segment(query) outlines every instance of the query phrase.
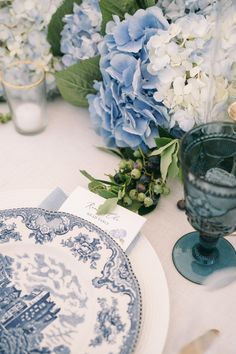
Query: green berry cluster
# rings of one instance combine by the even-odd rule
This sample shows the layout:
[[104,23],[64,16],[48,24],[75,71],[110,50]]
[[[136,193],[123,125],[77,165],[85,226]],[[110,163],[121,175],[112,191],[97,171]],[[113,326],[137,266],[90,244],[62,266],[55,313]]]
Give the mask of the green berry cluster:
[[151,211],[156,207],[161,194],[165,195],[169,193],[169,189],[165,185],[161,178],[160,167],[160,156],[149,156],[143,153],[141,149],[134,151],[132,157],[128,159],[122,159],[119,164],[118,170],[113,178],[114,182],[119,186],[122,192],[119,196],[119,204],[120,204],[143,215]]
[[180,142],[169,134],[170,133],[159,127],[159,137],[155,139],[156,147],[145,153],[140,147],[135,151],[128,147],[116,149],[110,148],[99,147],[99,150],[111,153],[119,157],[121,160],[118,167],[114,175],[108,175],[109,181],[94,178],[87,172],[83,170],[80,172],[91,181],[88,186],[91,191],[106,199],[106,201],[99,207],[98,212],[101,215],[111,212],[117,204],[121,205],[133,211],[137,212],[141,215],[147,214],[156,208],[160,195],[167,195],[170,191],[166,184],[167,178],[173,178],[177,176],[181,176],[181,172],[179,165],[178,157]]
[[0,123],[4,124],[11,120],[11,116],[10,113],[0,113]]

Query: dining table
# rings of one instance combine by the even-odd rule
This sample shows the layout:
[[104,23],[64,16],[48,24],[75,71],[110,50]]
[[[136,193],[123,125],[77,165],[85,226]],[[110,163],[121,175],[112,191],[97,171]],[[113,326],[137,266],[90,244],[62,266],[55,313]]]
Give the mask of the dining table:
[[[168,182],[171,194],[161,197],[157,207],[154,211],[145,216],[147,220],[139,237],[146,239],[150,246],[150,250],[160,262],[161,267],[146,267],[148,260],[148,253],[143,251],[140,245],[139,254],[135,261],[143,271],[145,280],[149,285],[148,297],[146,301],[152,304],[163,301],[163,308],[166,312],[161,314],[155,313],[155,317],[152,321],[152,329],[146,322],[139,333],[152,331],[150,349],[139,354],[158,353],[155,346],[158,341],[162,341],[161,350],[163,354],[177,354],[184,345],[211,329],[218,329],[220,334],[213,346],[212,353],[221,354],[236,354],[235,328],[236,318],[236,307],[234,303],[236,292],[236,281],[222,288],[213,290],[207,286],[192,283],[179,274],[172,261],[172,250],[177,240],[184,234],[193,230],[184,212],[177,208],[177,202],[184,197],[183,185],[180,180],[176,179]],[[114,155],[102,151],[97,148],[105,145],[103,139],[95,133],[87,109],[73,106],[67,103],[61,97],[47,103],[47,113],[48,123],[46,129],[38,135],[21,135],[15,129],[12,121],[0,125],[0,210],[10,207],[12,195],[18,199],[18,206],[25,201],[18,196],[31,192],[36,204],[55,188],[59,186],[68,196],[78,185],[88,189],[88,180],[81,174],[80,170],[85,170],[96,178],[105,179],[107,174],[112,174],[117,168],[119,159]],[[163,284],[166,289],[159,300],[159,291],[152,291],[157,284],[161,288]],[[7,103],[0,103],[0,112],[8,112]],[[158,281],[157,272],[163,270],[164,279]],[[226,237],[236,247],[236,237]],[[159,333],[164,326],[163,337],[159,339]],[[132,266],[132,256],[127,252],[130,257]],[[38,194],[37,199],[32,193]]]

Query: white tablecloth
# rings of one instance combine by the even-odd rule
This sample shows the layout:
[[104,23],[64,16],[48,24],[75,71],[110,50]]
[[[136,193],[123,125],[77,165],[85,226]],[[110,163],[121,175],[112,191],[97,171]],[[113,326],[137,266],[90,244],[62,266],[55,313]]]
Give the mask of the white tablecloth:
[[[43,188],[52,189],[57,185],[69,193],[78,185],[87,187],[87,181],[78,171],[83,168],[96,177],[104,178],[104,173],[112,173],[117,166],[117,160],[115,156],[100,151],[95,147],[104,145],[102,139],[96,135],[91,127],[88,110],[73,107],[59,99],[48,104],[48,111],[49,123],[47,128],[43,133],[33,136],[24,136],[17,133],[14,129],[12,122],[0,126],[0,164],[1,168],[0,181],[0,190],[8,190],[26,188]],[[236,284],[216,292],[209,292],[202,286],[196,285],[181,277],[173,266],[171,253],[175,242],[183,234],[192,230],[186,219],[185,214],[177,209],[176,203],[182,196],[182,186],[174,181],[171,186],[171,192],[170,196],[162,198],[156,211],[147,216],[148,220],[143,230],[144,235],[148,238],[160,258],[166,274],[170,293],[170,324],[164,354],[175,354],[179,347],[208,329],[215,328],[220,330],[221,336],[213,352],[219,354],[236,354],[235,328],[236,318],[236,310],[233,302],[236,292]],[[8,110],[5,104],[0,104],[0,112]],[[236,237],[228,239],[236,246]],[[145,258],[143,262],[145,267]]]

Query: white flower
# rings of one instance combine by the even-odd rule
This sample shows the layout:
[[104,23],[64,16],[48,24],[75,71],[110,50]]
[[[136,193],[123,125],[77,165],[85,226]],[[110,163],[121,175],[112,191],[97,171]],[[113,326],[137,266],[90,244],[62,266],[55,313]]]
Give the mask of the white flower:
[[193,12],[196,11],[199,13],[203,14],[207,14],[211,12],[213,4],[214,5],[216,1],[217,0],[159,0],[158,2],[158,6],[160,6],[167,17],[168,18],[172,20],[176,20],[177,18],[182,17],[187,13],[191,11]]
[[174,94],[177,96],[183,96],[185,84],[185,78],[183,77],[177,77],[173,82],[173,83]]
[[192,114],[185,110],[179,110],[172,115],[171,124],[172,128],[176,123],[177,122],[179,126],[183,131],[187,131],[191,129],[192,129],[195,124]]
[[[7,65],[14,60],[36,60],[42,64],[46,71],[55,71],[55,62],[51,53],[50,52],[50,46],[47,40],[47,27],[52,15],[63,1],[64,0],[42,0],[38,1],[34,0],[12,0],[12,2],[5,7],[0,8],[0,40],[1,44],[0,53],[0,67],[4,68]],[[49,83],[50,88],[52,88],[52,80],[50,76]],[[2,89],[0,86],[0,97],[2,94]],[[55,90],[55,79],[53,86]]]
[[177,22],[176,22],[181,29],[181,32],[184,40],[189,39],[201,38],[205,38],[205,39],[209,37],[209,34],[211,37],[211,25],[203,15],[199,15],[192,13],[187,16],[185,16],[177,20]]
[[[233,10],[232,0],[225,0],[227,3],[220,19],[220,27],[215,29],[216,12],[204,14],[204,12],[196,14],[192,13],[176,19],[166,30],[158,31],[158,34],[150,38],[148,45],[150,63],[148,64],[147,68],[150,73],[155,76],[155,86],[154,99],[159,103],[163,103],[166,108],[168,108],[171,119],[171,127],[179,126],[184,131],[191,129],[194,124],[204,123],[211,112],[211,119],[221,119],[229,98],[236,90],[231,89],[233,80],[236,80],[236,66],[234,63],[236,55],[236,16]],[[215,40],[215,35],[220,37],[220,46]],[[168,5],[174,8],[173,2]],[[162,2],[167,4],[167,0]],[[216,47],[220,50],[215,51]]]

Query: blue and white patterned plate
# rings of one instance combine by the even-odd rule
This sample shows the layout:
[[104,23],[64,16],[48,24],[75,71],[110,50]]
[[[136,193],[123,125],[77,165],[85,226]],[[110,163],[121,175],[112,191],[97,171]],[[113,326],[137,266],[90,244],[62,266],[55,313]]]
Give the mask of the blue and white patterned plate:
[[139,287],[127,257],[118,245],[104,232],[92,224],[78,217],[63,212],[52,212],[35,208],[22,208],[0,211],[0,354],[105,354],[127,354],[133,351],[138,336],[141,313],[141,299]]

